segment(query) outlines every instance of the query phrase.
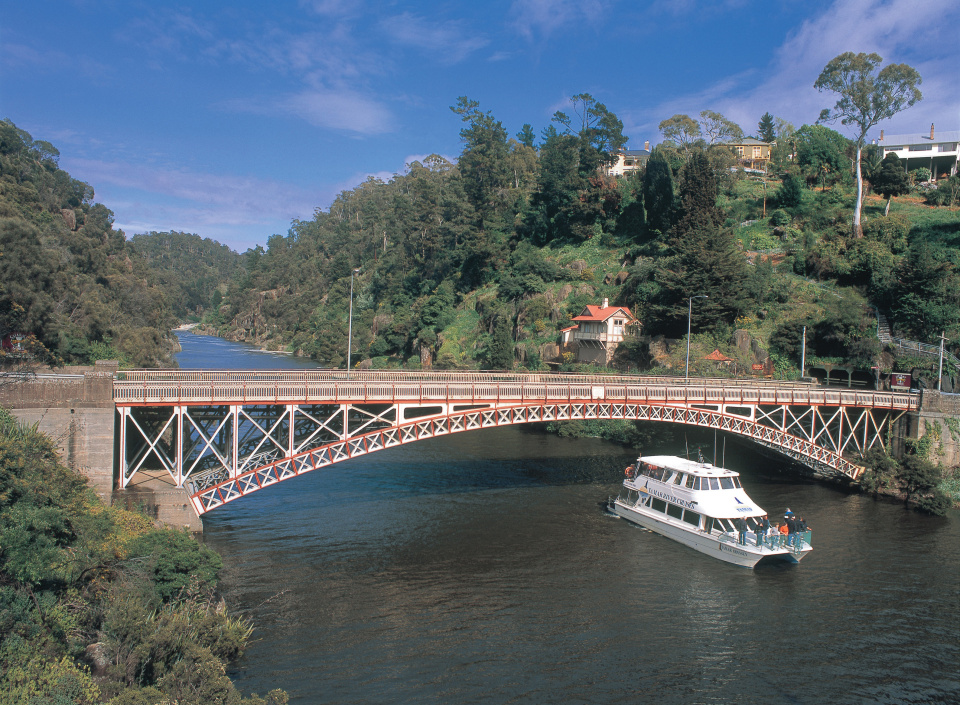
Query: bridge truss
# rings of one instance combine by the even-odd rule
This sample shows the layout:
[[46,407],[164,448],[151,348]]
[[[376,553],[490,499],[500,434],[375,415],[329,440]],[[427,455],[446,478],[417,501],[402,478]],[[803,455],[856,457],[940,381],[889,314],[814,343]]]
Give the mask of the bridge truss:
[[115,397],[120,419],[120,486],[126,488],[140,477],[153,477],[186,489],[198,515],[280,481],[379,450],[447,434],[508,425],[569,420],[610,419],[655,421],[711,428],[748,438],[823,473],[857,479],[863,469],[856,462],[868,448],[886,448],[895,425],[919,405],[916,394],[843,390],[796,383],[766,383],[749,380],[682,380],[673,378],[457,373],[355,373],[348,379],[343,372],[197,372],[127,371],[115,381]]

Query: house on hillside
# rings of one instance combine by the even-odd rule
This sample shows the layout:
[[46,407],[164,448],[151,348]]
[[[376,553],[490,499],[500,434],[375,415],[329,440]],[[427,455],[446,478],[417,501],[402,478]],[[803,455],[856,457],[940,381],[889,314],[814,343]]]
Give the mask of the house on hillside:
[[739,140],[722,143],[734,152],[739,162],[744,168],[765,171],[771,157],[772,143],[765,142],[752,138],[743,138]]
[[575,330],[566,329],[565,334],[573,333],[572,337],[577,349],[577,362],[586,363],[593,363],[604,366],[609,364],[618,346],[626,336],[639,329],[640,323],[631,313],[628,308],[619,306],[610,306],[608,299],[604,299],[601,306],[587,305],[580,314],[571,320],[577,323]]
[[937,135],[935,127],[932,123],[928,134],[885,135],[881,129],[880,139],[875,143],[881,147],[884,157],[892,152],[898,156],[907,172],[923,167],[929,168],[933,181],[940,177],[957,175],[960,153],[957,148],[960,143],[960,131],[943,131]]
[[618,159],[616,163],[606,168],[606,174],[612,176],[623,176],[643,168],[650,156],[650,150],[649,141],[644,143],[644,150],[622,150],[618,155]]

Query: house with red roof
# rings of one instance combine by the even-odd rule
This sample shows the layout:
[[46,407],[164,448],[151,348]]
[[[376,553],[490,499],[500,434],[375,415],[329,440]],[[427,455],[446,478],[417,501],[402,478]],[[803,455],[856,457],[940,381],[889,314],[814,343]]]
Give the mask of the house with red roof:
[[612,359],[615,351],[626,335],[632,334],[632,329],[638,329],[640,324],[627,307],[609,305],[609,300],[604,298],[601,306],[587,305],[580,314],[572,319],[578,326],[572,331],[573,339],[577,346],[577,362],[608,365]]

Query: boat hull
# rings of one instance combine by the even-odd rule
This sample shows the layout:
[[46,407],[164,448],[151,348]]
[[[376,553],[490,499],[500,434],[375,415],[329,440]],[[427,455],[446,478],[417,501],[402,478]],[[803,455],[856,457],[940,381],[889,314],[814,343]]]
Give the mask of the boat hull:
[[802,549],[796,551],[787,547],[772,549],[767,546],[757,547],[751,544],[754,537],[752,533],[748,534],[748,545],[739,545],[734,536],[727,534],[721,535],[707,534],[694,528],[687,528],[671,522],[663,515],[653,516],[645,512],[616,501],[610,507],[615,514],[627,520],[710,556],[739,566],[754,568],[760,561],[779,560],[798,563],[812,548],[804,542]]

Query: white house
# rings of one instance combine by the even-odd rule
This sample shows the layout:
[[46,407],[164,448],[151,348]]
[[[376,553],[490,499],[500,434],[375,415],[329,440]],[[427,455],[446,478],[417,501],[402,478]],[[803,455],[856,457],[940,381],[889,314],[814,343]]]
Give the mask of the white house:
[[645,142],[643,150],[620,150],[617,162],[606,169],[607,174],[613,176],[623,176],[639,169],[643,168],[650,155],[649,141]]
[[619,344],[629,332],[629,327],[640,326],[639,322],[626,307],[610,306],[608,299],[603,299],[602,306],[586,305],[581,314],[571,319],[579,324],[573,332],[573,338],[577,345],[577,361],[605,365],[609,364]]
[[957,147],[960,142],[960,131],[943,131],[937,134],[932,123],[928,134],[885,135],[883,130],[877,143],[882,149],[884,157],[892,152],[902,160],[907,171],[923,167],[930,169],[933,181],[940,177],[956,175],[960,161],[960,152]]

